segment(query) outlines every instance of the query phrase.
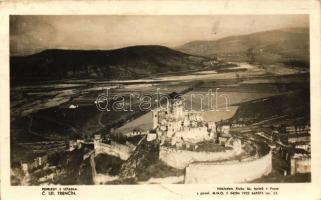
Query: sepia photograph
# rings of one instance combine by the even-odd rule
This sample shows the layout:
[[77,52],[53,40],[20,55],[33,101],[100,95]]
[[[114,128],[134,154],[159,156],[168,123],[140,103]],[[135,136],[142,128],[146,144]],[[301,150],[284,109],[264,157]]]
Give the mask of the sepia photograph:
[[10,64],[10,185],[17,186],[78,185],[189,184],[273,183],[311,183],[311,178],[310,31],[309,14],[263,15],[9,15]]

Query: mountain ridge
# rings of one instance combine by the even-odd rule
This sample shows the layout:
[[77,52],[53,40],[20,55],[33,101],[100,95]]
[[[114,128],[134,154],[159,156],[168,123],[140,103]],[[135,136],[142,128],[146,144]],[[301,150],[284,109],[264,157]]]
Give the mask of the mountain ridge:
[[27,56],[10,56],[10,77],[13,82],[21,81],[46,80],[53,80],[67,78],[103,78],[108,80],[119,79],[131,79],[145,77],[157,73],[178,72],[183,71],[203,69],[207,69],[212,66],[207,63],[211,60],[203,56],[196,56],[174,50],[164,46],[156,45],[139,45],[110,50],[81,50],[59,49],[51,49]]
[[309,28],[285,28],[281,29],[271,30],[242,35],[237,35],[225,37],[217,40],[201,40],[188,42],[176,48],[177,50],[194,55],[200,55],[210,57],[218,57],[227,61],[253,61],[265,64],[285,63],[286,64],[298,62],[304,63],[306,68],[309,64]]

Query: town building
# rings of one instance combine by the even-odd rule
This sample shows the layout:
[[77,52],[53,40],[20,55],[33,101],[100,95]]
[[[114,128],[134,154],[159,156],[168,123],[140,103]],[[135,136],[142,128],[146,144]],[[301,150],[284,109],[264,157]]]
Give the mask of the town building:
[[42,154],[44,155],[32,156],[34,157],[29,159],[31,160],[25,160],[21,161],[21,167],[25,174],[28,175],[30,171],[37,169],[46,165],[47,165],[48,161],[48,155],[46,154]]
[[291,162],[290,160],[291,166],[291,175],[293,175],[299,173],[311,173],[311,156],[309,154],[299,153],[295,153],[291,158]]

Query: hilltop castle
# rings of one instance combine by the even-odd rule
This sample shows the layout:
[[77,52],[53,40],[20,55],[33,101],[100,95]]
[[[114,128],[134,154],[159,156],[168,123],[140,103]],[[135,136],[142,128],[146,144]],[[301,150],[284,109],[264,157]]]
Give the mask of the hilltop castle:
[[171,143],[173,145],[179,146],[183,143],[195,143],[207,140],[210,140],[214,138],[215,128],[215,123],[208,123],[204,121],[201,112],[192,111],[188,111],[184,110],[183,102],[180,96],[176,96],[175,98],[169,98],[167,102],[165,107],[160,107],[154,110],[153,111],[153,128],[156,132],[158,137],[161,141],[161,145],[167,142]]

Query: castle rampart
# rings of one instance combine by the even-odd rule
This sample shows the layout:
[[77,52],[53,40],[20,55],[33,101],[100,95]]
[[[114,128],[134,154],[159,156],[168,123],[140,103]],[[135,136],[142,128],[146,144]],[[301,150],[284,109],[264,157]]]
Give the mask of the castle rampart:
[[227,162],[198,162],[192,163],[186,168],[185,179],[185,183],[192,184],[203,183],[201,184],[218,183],[239,183],[251,181],[255,179],[259,178],[270,173],[272,169],[272,155],[270,150],[267,154],[259,158],[253,159],[248,159],[239,161]]

